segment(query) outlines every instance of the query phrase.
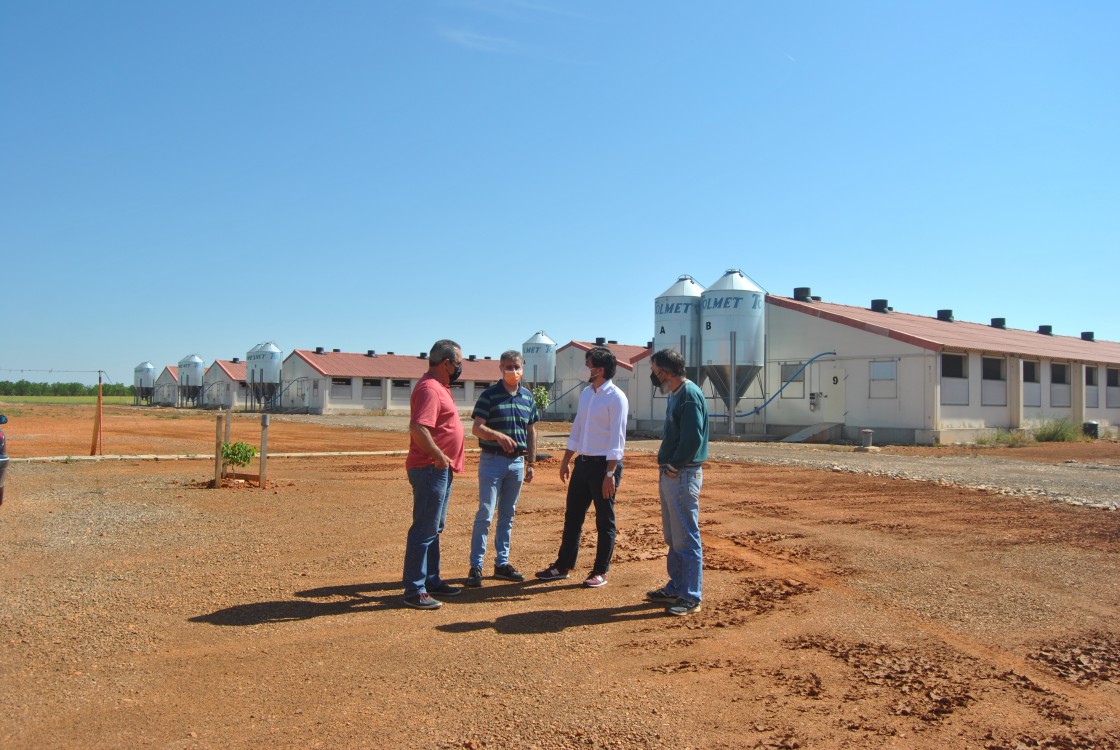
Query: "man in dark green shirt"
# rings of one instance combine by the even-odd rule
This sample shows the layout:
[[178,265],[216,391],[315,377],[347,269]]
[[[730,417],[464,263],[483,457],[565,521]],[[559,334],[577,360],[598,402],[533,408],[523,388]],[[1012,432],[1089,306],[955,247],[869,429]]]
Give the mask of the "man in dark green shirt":
[[661,502],[664,538],[669,547],[667,558],[668,583],[647,593],[647,599],[671,603],[666,612],[675,615],[689,615],[701,609],[703,555],[699,526],[699,496],[702,484],[702,465],[708,456],[708,412],[705,398],[700,388],[686,377],[685,362],[680,353],[670,349],[662,349],[651,356],[651,382],[663,393],[669,393],[662,442],[657,455],[660,467],[659,490]]

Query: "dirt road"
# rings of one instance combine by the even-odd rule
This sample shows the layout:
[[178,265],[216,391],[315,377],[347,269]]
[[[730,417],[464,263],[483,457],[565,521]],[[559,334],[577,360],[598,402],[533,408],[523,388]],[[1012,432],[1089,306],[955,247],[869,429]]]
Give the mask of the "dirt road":
[[[0,520],[0,746],[7,748],[230,747],[643,748],[1120,748],[1120,514],[1103,509],[899,477],[899,473],[837,469],[843,453],[800,450],[751,459],[728,449],[706,468],[701,510],[706,562],[704,610],[690,618],[671,618],[642,595],[663,582],[664,556],[653,459],[635,439],[620,490],[618,548],[607,587],[586,590],[575,581],[515,584],[492,580],[430,613],[401,608],[399,579],[412,496],[397,455],[278,459],[268,464],[273,487],[206,490],[207,460],[14,463]],[[184,454],[213,450],[213,416],[155,410],[119,410],[105,419],[106,452]],[[553,460],[523,494],[514,531],[513,562],[528,572],[552,562],[559,541],[564,493]],[[92,420],[83,408],[21,407],[8,428],[12,456],[88,454]],[[391,451],[408,445],[404,432],[277,420],[270,429],[270,447],[277,451]],[[477,464],[473,456],[455,486],[443,547],[445,572],[454,579],[465,575]],[[1112,477],[1120,458],[1116,444],[1098,443],[1076,454],[1064,447],[1026,461]],[[956,451],[897,454],[927,472]],[[233,439],[258,440],[259,420],[242,416]],[[546,443],[562,445],[562,426],[548,426]],[[592,537],[585,536],[580,565],[590,562]]]

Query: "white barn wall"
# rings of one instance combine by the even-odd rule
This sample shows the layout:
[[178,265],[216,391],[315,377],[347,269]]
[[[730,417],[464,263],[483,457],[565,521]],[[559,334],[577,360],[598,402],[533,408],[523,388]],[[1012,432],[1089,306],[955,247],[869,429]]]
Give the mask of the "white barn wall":
[[[804,362],[823,352],[837,352],[816,360],[806,369],[804,395],[800,398],[776,397],[766,408],[767,426],[777,434],[790,434],[800,428],[829,421],[843,421],[845,439],[858,440],[860,430],[865,428],[910,431],[935,429],[936,411],[929,384],[936,364],[936,354],[915,345],[776,306],[771,304],[767,310],[767,364],[765,371],[767,395],[773,395],[781,386],[781,364]],[[871,398],[870,362],[896,360],[896,398]],[[818,410],[810,410],[812,392],[823,394]],[[839,398],[844,404],[838,413],[829,413],[835,407],[828,398]],[[832,384],[833,373],[840,382]]]
[[164,369],[154,383],[153,398],[153,404],[161,406],[175,406],[177,402],[178,381],[173,377],[168,369]]
[[221,408],[229,410],[244,406],[246,387],[244,381],[233,381],[221,367],[213,364],[204,375],[202,408]]

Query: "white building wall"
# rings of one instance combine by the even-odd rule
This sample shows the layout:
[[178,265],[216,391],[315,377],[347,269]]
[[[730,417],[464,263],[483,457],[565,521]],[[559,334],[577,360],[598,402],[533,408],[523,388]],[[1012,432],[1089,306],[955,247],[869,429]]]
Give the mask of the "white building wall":
[[177,402],[178,382],[171,376],[169,372],[165,369],[157,379],[154,385],[153,400],[153,405],[166,406],[175,406]]
[[[773,305],[767,309],[767,364],[764,372],[767,398],[782,387],[781,365],[802,363],[824,352],[836,352],[816,359],[805,369],[804,396],[797,396],[789,389],[769,402],[764,415],[768,429],[790,434],[796,428],[827,422],[844,423],[846,439],[858,439],[859,430],[866,428],[901,432],[936,430],[936,415],[931,390],[937,354],[918,346]],[[872,396],[871,363],[894,361],[896,376],[893,396],[881,380],[876,383],[876,394]]]
[[284,360],[281,370],[282,386],[283,390],[279,407],[286,410],[306,410],[310,413],[323,413],[325,399],[330,397],[323,395],[329,393],[330,380],[312,368],[300,357],[293,353]]
[[244,402],[245,386],[243,382],[236,381],[229,377],[220,367],[213,366],[204,375],[203,401],[202,406],[206,408],[216,408],[231,409],[243,407]]

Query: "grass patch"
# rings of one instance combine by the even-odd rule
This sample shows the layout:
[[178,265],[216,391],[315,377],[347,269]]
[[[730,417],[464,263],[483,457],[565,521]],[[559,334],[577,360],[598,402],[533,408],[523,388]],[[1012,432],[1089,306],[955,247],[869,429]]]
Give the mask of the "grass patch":
[[1080,427],[1067,418],[1053,420],[1048,420],[1033,429],[1034,439],[1040,442],[1076,442],[1086,439]]
[[977,446],[992,447],[1006,447],[1013,448],[1022,447],[1034,444],[1037,442],[1035,438],[1027,432],[1020,430],[1010,430],[1000,429],[993,435],[980,437],[975,442]]
[[[27,396],[7,395],[0,397],[0,403],[11,404],[40,405],[96,405],[97,401],[96,395],[90,396]],[[108,405],[131,405],[134,400],[132,396],[103,396],[103,404]]]

